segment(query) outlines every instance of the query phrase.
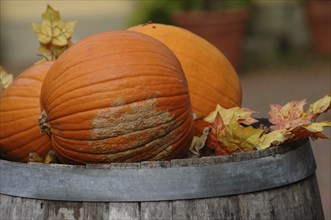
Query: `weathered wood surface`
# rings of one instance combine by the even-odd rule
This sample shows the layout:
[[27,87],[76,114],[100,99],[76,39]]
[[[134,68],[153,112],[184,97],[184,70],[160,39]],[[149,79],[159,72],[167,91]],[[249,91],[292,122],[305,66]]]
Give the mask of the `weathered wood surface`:
[[50,201],[30,199],[0,195],[1,202],[0,207],[1,219],[5,220],[42,219],[67,219],[84,220],[119,219],[199,219],[278,219],[282,220],[287,219],[310,219],[322,220],[324,217],[315,175],[304,180],[287,186],[274,189],[251,193],[223,197],[202,199],[169,201],[165,202],[118,203],[74,202]]
[[[140,202],[79,202],[57,201],[23,198],[0,194],[0,219],[7,220],[16,219],[20,220],[27,219],[73,219],[77,220],[122,219],[208,219],[298,219],[312,219],[323,220],[324,218],[320,196],[315,174],[307,178],[297,182],[281,187],[249,193],[210,198],[204,198],[185,200]],[[86,169],[90,168],[111,169],[163,168],[174,167],[197,166],[208,164],[249,160],[253,158],[261,158],[269,155],[285,154],[295,147],[283,146],[262,151],[258,151],[250,153],[243,153],[222,157],[211,157],[207,158],[178,160],[155,162],[147,162],[127,164],[95,165],[87,165]],[[64,166],[62,165],[52,165],[55,166]]]
[[133,163],[116,163],[110,164],[79,166],[55,164],[51,165],[37,163],[29,164],[18,163],[0,160],[0,170],[1,174],[0,185],[0,194],[36,199],[87,202],[142,202],[208,198],[240,194],[275,188],[296,182],[314,174],[316,169],[316,165],[309,142],[303,142],[301,146],[289,151],[283,148],[284,153],[277,153],[277,148],[259,152],[242,153],[229,156],[186,159],[177,159],[173,161]]

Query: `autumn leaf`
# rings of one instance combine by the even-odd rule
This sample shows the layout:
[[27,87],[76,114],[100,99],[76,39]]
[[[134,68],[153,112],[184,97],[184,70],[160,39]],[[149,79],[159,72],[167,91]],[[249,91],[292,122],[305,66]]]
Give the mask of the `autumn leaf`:
[[311,105],[308,111],[303,110],[307,100],[293,101],[289,102],[283,106],[275,104],[271,105],[269,122],[273,125],[269,128],[261,124],[259,129],[247,126],[258,121],[250,116],[255,112],[245,108],[236,107],[228,109],[223,108],[218,104],[216,109],[203,119],[210,124],[211,129],[207,141],[207,146],[215,151],[215,155],[220,155],[231,154],[235,152],[252,151],[256,149],[260,150],[268,148],[271,146],[279,145],[286,142],[309,138],[315,139],[322,138],[327,138],[322,132],[325,127],[331,127],[331,121],[317,122],[315,120],[318,115],[325,112],[330,109],[331,95],[328,95],[317,101]]
[[306,104],[306,100],[303,100],[299,101],[294,101],[290,102],[283,106],[279,105],[270,105],[271,109],[269,112],[270,117],[269,121],[274,125],[270,126],[271,130],[282,130],[284,129],[290,131],[299,126],[307,125],[310,124],[313,116],[311,113],[306,113],[304,110],[304,105]]
[[0,94],[6,89],[7,89],[9,85],[13,82],[14,78],[12,74],[8,74],[3,68],[4,67],[0,66]]
[[77,21],[74,21],[66,23],[59,21],[54,24],[53,31],[52,33],[53,37],[52,44],[58,46],[63,46],[68,45],[69,42],[68,42],[70,38],[71,38],[74,31],[74,29],[77,23]]
[[77,22],[75,21],[65,23],[61,20],[60,13],[56,11],[50,6],[48,4],[46,12],[42,14],[42,22],[40,25],[36,23],[32,23],[32,30],[36,33],[39,43],[40,41],[40,46],[39,51],[43,57],[47,60],[53,60],[60,56],[71,44],[70,40],[73,34],[75,26],[76,26]]
[[52,8],[50,5],[47,5],[47,9],[46,10],[42,15],[42,20],[58,21],[60,21],[61,20],[60,13]]
[[203,133],[200,137],[196,136],[193,137],[193,140],[191,145],[189,149],[189,151],[193,154],[192,157],[200,157],[200,151],[206,144],[206,143],[210,129],[210,128],[207,127],[203,129]]
[[29,162],[43,163],[44,161],[44,159],[40,156],[38,156],[40,155],[34,152],[31,152],[30,154],[29,152],[28,161]]
[[208,140],[208,146],[211,148],[216,150],[221,144],[221,134],[223,131],[225,127],[224,123],[220,114],[217,111],[215,120],[211,123],[210,128],[210,130]]
[[224,145],[231,149],[231,151],[252,151],[259,142],[260,137],[263,133],[264,131],[263,129],[255,128],[251,127],[253,126],[244,127],[239,124],[236,118],[237,117],[233,117],[229,125],[225,126],[224,132],[221,133],[221,140]]
[[200,119],[202,116],[197,114],[193,112],[193,119],[196,120]]
[[331,94],[330,94],[328,95],[327,95],[310,105],[308,112],[314,115],[314,118],[317,118],[320,114],[325,112],[331,109]]
[[32,27],[33,31],[37,34],[38,41],[42,44],[47,44],[51,42],[52,40],[52,26],[51,22],[47,20],[48,21],[43,21],[41,25],[34,23],[32,23]]
[[57,159],[56,160],[56,156],[53,150],[51,148],[47,154],[43,163],[48,164],[52,163],[56,163]]
[[233,116],[241,123],[247,125],[253,124],[254,123],[258,121],[250,116],[252,115],[250,114],[256,113],[247,108],[243,108],[235,107],[227,109],[222,107],[219,105],[217,105],[215,110],[208,115],[208,116],[204,118],[204,122],[205,121],[211,124],[215,119],[218,112],[221,116],[223,121],[226,125],[230,123]]
[[258,143],[255,147],[256,149],[261,150],[268,148],[273,145],[279,145],[290,139],[292,135],[291,132],[290,132],[286,130],[276,130],[274,131],[269,132],[271,133],[264,134],[261,136]]
[[322,132],[324,127],[331,127],[331,122],[329,121],[326,121],[322,122],[315,122],[308,125],[296,127],[292,132],[294,136],[293,136],[292,140],[305,139],[311,137],[309,138],[316,139],[320,138],[323,139],[328,139]]

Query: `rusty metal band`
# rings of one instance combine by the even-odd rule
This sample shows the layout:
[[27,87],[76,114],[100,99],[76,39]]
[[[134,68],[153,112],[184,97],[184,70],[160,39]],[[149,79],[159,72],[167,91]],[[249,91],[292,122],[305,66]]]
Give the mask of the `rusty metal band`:
[[38,164],[25,164],[0,160],[0,194],[29,198],[48,200],[77,201],[116,202],[177,200],[216,197],[253,192],[279,187],[299,181],[315,173],[316,166],[312,150],[308,140],[299,147],[282,154],[271,155],[265,157],[235,162],[230,162],[211,164],[201,166],[166,167],[146,168],[112,169],[100,168],[88,168],[84,166],[63,167]]

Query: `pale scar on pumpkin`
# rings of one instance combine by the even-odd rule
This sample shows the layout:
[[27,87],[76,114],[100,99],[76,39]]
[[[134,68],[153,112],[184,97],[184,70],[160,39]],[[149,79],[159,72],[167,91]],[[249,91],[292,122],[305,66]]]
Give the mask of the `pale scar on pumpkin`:
[[180,122],[176,122],[173,115],[172,115],[166,110],[158,110],[157,105],[157,98],[150,99],[125,105],[117,105],[115,104],[125,103],[119,99],[115,100],[113,104],[115,106],[105,109],[99,110],[97,114],[94,118],[92,124],[93,129],[90,135],[90,141],[88,143],[94,153],[106,154],[108,155],[102,155],[109,159],[117,157],[134,157],[135,152],[140,152],[142,153],[147,150],[148,154],[153,153],[156,155],[165,150],[163,153],[171,153],[171,146],[172,140],[176,135],[174,131]]

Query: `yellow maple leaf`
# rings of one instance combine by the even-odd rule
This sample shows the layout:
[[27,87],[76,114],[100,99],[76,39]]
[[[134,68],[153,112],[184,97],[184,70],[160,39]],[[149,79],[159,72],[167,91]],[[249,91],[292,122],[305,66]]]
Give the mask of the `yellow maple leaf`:
[[324,121],[322,122],[315,122],[308,125],[302,126],[296,128],[292,131],[293,135],[293,140],[310,138],[315,139],[321,138],[322,139],[327,139],[329,138],[322,133],[325,126],[326,127],[331,127],[331,122],[329,121]]
[[74,31],[74,28],[78,22],[74,21],[66,23],[62,22],[63,21],[59,21],[55,23],[52,29],[52,44],[58,46],[64,46],[68,45],[68,42],[70,38],[71,38]]
[[292,135],[291,132],[290,132],[286,130],[276,130],[274,131],[269,132],[271,133],[264,134],[260,137],[259,141],[255,148],[259,150],[262,150],[268,148],[273,145],[278,145],[285,142],[286,140],[290,139]]
[[58,21],[61,20],[60,13],[52,8],[50,5],[47,5],[47,9],[46,10],[42,15],[42,20]]
[[42,15],[42,23],[40,24],[32,23],[32,30],[36,33],[39,43],[40,41],[40,46],[39,50],[44,59],[48,60],[52,60],[56,59],[59,55],[71,45],[71,41],[70,40],[73,34],[77,21],[68,22],[66,23],[61,20],[60,13],[56,11],[50,6],[48,4],[46,11]]
[[43,21],[41,25],[34,23],[32,23],[32,27],[33,31],[37,34],[38,41],[42,44],[47,44],[51,42],[52,40],[52,25],[50,21],[48,20],[44,21]]
[[315,122],[311,124],[304,126],[306,129],[312,132],[321,132],[323,131],[323,127],[331,127],[331,122],[329,121],[324,121],[320,122]]
[[9,85],[13,82],[14,78],[12,74],[8,74],[3,68],[4,67],[0,66],[0,94],[6,89],[7,89]]
[[285,129],[289,131],[290,131],[299,126],[307,125],[310,124],[312,119],[313,115],[304,111],[304,105],[306,104],[306,100],[301,100],[299,101],[293,101],[289,102],[283,106],[275,104],[269,106],[271,107],[271,108],[269,112],[270,117],[269,121],[273,124],[270,128],[273,130],[281,130]]
[[331,95],[327,95],[322,98],[318,100],[312,104],[310,106],[308,112],[314,114],[315,116],[315,118],[322,113],[327,111],[327,110],[331,109]]
[[44,161],[44,159],[40,156],[38,156],[40,155],[34,152],[30,152],[32,153],[29,153],[28,160],[28,162],[43,163]]
[[217,113],[219,113],[220,114],[225,125],[229,124],[234,115],[237,121],[244,124],[249,125],[253,123],[257,122],[257,120],[251,117],[251,114],[256,113],[247,108],[243,108],[235,107],[227,109],[217,104],[216,109],[203,119],[205,121],[209,123],[213,123],[215,120]]
[[204,127],[203,133],[200,137],[196,136],[194,136],[190,147],[189,150],[194,156],[192,157],[200,157],[200,151],[206,144],[206,143],[210,129],[211,128],[206,127],[205,129]]
[[56,156],[53,150],[52,149],[50,150],[49,151],[46,156],[43,163],[48,164],[57,162],[56,161]]
[[254,128],[252,126],[244,127],[239,124],[235,116],[233,116],[229,124],[225,126],[224,132],[221,133],[221,141],[226,147],[230,149],[230,151],[250,151],[254,150],[255,146],[259,143],[260,137],[264,132],[264,129]]

